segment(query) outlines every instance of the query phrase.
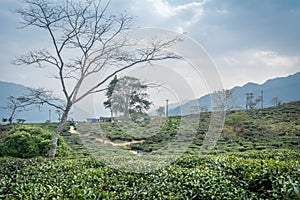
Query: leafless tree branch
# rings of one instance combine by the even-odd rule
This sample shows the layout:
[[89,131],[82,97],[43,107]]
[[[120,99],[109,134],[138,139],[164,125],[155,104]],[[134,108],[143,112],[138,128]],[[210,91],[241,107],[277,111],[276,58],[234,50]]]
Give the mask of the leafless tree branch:
[[46,104],[56,108],[62,111],[64,111],[64,109],[65,105],[59,105],[63,103],[63,101],[59,98],[55,97],[52,92],[43,88],[35,89],[31,89],[33,88],[29,89],[29,94],[25,95],[26,98],[29,99],[32,104],[38,105],[42,105]]
[[[52,101],[54,99],[48,91],[39,89],[32,92],[32,98],[36,99],[38,103],[46,103],[64,112],[61,119],[61,122],[51,142],[51,150],[49,156],[53,157],[56,151],[57,139],[67,119],[71,106],[86,97],[87,95],[103,91],[108,80],[118,73],[136,65],[143,63],[150,63],[171,59],[181,59],[178,55],[168,51],[168,48],[180,41],[180,36],[166,40],[153,40],[143,47],[129,51],[126,47],[133,46],[132,42],[128,40],[124,34],[129,29],[132,19],[128,14],[112,15],[107,13],[108,9],[109,3],[105,4],[100,0],[90,0],[85,2],[69,0],[56,1],[44,0],[23,0],[27,7],[15,11],[23,17],[22,28],[29,27],[36,27],[44,31],[48,34],[52,47],[46,50],[45,49],[33,51],[12,61],[15,65],[36,65],[39,67],[53,67],[56,71],[55,78],[59,79],[64,96],[66,105],[63,107]],[[84,81],[89,77],[103,73],[108,68],[112,71],[109,75],[105,77],[86,91],[79,93]],[[71,78],[73,85],[68,85]]]

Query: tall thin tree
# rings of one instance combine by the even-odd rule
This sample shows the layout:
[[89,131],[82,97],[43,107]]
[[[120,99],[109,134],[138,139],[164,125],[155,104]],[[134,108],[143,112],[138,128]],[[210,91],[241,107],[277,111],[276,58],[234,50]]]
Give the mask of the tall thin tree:
[[[23,18],[23,27],[36,27],[48,33],[52,46],[45,49],[40,49],[31,51],[27,54],[12,60],[15,65],[36,65],[39,67],[53,67],[56,69],[55,76],[60,83],[63,93],[66,102],[64,106],[54,106],[63,112],[59,125],[52,139],[49,153],[49,157],[55,157],[58,138],[67,120],[68,115],[72,106],[86,97],[91,94],[102,91],[107,81],[114,77],[117,73],[141,63],[147,63],[155,61],[160,61],[168,59],[176,59],[180,57],[173,53],[165,50],[180,40],[178,36],[167,40],[158,40],[149,41],[148,45],[130,51],[124,47],[133,46],[125,35],[121,35],[129,29],[132,18],[126,14],[113,15],[108,13],[108,9],[109,3],[103,5],[103,1],[99,0],[90,0],[85,2],[68,0],[57,1],[43,0],[24,0],[25,7],[16,11]],[[84,91],[81,90],[87,79],[95,75],[103,78]],[[105,69],[111,72],[109,75],[103,76]]]

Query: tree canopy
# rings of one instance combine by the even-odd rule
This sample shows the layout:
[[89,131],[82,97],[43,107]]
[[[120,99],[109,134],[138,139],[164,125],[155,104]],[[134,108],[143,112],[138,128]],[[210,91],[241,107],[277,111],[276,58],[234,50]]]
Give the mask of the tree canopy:
[[106,95],[108,99],[104,102],[104,106],[111,109],[114,114],[121,113],[127,117],[132,114],[136,113],[141,114],[145,113],[150,107],[152,103],[149,100],[149,95],[146,93],[147,85],[140,82],[140,80],[136,78],[128,76],[125,76],[119,79],[116,76],[110,83]]

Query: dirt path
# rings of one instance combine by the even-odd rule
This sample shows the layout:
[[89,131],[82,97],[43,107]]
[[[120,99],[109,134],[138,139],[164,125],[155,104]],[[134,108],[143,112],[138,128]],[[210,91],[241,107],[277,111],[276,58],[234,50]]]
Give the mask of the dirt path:
[[70,126],[70,128],[68,132],[74,134],[78,134],[74,126]]
[[105,144],[111,144],[112,146],[116,146],[129,147],[133,144],[142,144],[146,141],[145,140],[135,141],[128,142],[118,143],[112,142],[107,139],[104,139],[96,138],[96,140]]
[[[142,144],[146,141],[144,140],[136,141],[126,142],[120,143],[116,143],[112,142],[106,138],[96,138],[95,140],[100,142],[104,144],[111,144],[112,146],[116,146],[129,147],[133,144]],[[74,134],[79,134],[74,127],[75,126],[70,126],[70,128],[68,132]],[[88,136],[91,134],[84,134],[84,136]]]

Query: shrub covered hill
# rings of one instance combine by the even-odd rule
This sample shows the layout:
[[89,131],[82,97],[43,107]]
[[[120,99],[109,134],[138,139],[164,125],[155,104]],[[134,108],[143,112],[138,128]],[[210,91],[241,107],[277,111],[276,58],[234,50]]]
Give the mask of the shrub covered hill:
[[[225,124],[220,137],[216,145],[214,150],[208,153],[216,154],[230,152],[243,152],[249,150],[278,149],[299,149],[300,145],[300,100],[295,102],[285,103],[276,107],[271,107],[263,109],[259,109],[232,111],[226,112]],[[113,142],[128,141],[137,141],[146,140],[141,144],[132,144],[129,148],[134,151],[138,149],[143,152],[150,152],[154,153],[162,148],[175,137],[179,130],[179,125],[181,130],[190,128],[180,124],[181,116],[171,117],[167,120],[160,121],[155,119],[150,123],[146,121],[141,123],[137,127],[125,124],[114,124],[102,122],[100,130],[96,128],[99,125],[81,124],[78,125],[78,130],[84,132],[92,132],[94,138],[101,135]],[[191,124],[192,128],[196,128],[196,133],[192,145],[185,151],[189,154],[198,154],[209,127],[211,112],[204,112],[199,115],[189,115],[197,119],[191,121],[198,124]],[[171,154],[176,153],[184,153],[182,152],[174,152],[170,151]],[[141,131],[145,132],[141,134],[135,134]],[[155,134],[148,134],[155,132]]]
[[[53,132],[56,124],[32,124],[8,126],[1,126],[1,145],[5,146],[4,150],[9,152],[9,140],[13,143],[19,141],[11,138],[15,134],[25,142],[26,138],[30,138],[29,144],[37,143],[34,147],[35,155],[40,152],[39,156],[25,159],[17,158],[15,152],[9,157],[2,155],[0,159],[0,199],[300,199],[300,156],[299,152],[300,124],[300,102],[291,102],[275,107],[245,111],[232,111],[227,113],[224,128],[215,148],[207,155],[200,155],[199,150],[210,121],[210,112],[201,113],[197,123],[197,130],[192,145],[182,153],[181,157],[168,164],[144,173],[133,169],[145,167],[149,170],[148,153],[155,162],[162,159],[161,155],[155,153],[169,142],[177,132],[181,117],[172,117],[166,120],[151,119],[155,122],[143,121],[137,126],[131,125],[124,128],[125,124],[118,125],[105,122],[98,124],[79,123],[76,130],[81,134],[70,133],[67,126],[62,136],[62,149],[68,149],[65,144],[71,147],[71,152],[54,159],[43,157],[45,150],[42,144],[48,143],[48,131]],[[107,164],[106,159],[112,156],[110,149],[97,149],[101,152],[100,157],[94,157],[86,144],[91,144],[104,136],[107,142],[107,146],[123,142],[144,140],[143,143],[120,147],[125,151],[132,152],[137,149],[142,153],[138,157],[135,153],[130,156],[123,154],[113,160],[116,164],[123,165],[118,159],[125,161],[124,168]],[[149,131],[150,128],[157,133],[146,137],[135,133],[141,130]],[[171,152],[165,158],[169,159],[175,152]],[[126,164],[126,160],[134,163],[134,165]],[[24,147],[18,155],[23,155]],[[26,154],[31,156],[30,151],[26,150]],[[25,139],[19,135],[26,135]],[[157,123],[155,128],[152,123]]]
[[[268,149],[289,148],[299,150],[300,146],[300,101],[295,101],[275,107],[271,107],[263,109],[258,109],[238,111],[231,111],[226,113],[225,124],[221,136],[216,146],[216,152],[231,152],[240,151]],[[198,133],[203,135],[207,129],[207,121],[209,118],[201,117],[203,121],[199,123],[199,128]]]

